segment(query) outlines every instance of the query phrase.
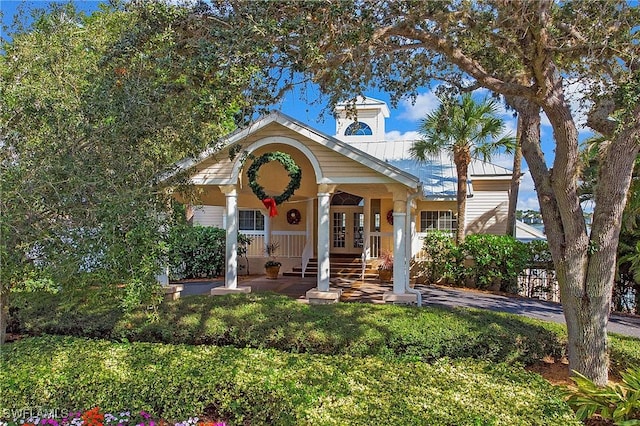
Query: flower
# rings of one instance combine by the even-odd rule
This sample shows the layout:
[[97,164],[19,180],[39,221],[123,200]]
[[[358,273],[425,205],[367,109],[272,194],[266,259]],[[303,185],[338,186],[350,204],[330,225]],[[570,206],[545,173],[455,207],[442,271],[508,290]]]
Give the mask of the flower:
[[28,418],[20,419],[15,418],[12,420],[0,419],[0,426],[135,426],[226,426],[226,422],[220,422],[202,421],[197,417],[190,417],[185,421],[174,423],[169,423],[160,419],[154,419],[150,413],[143,411],[137,413],[132,416],[130,411],[122,412],[115,414],[101,412],[98,406],[84,412],[69,412],[59,419],[46,417],[34,416]]

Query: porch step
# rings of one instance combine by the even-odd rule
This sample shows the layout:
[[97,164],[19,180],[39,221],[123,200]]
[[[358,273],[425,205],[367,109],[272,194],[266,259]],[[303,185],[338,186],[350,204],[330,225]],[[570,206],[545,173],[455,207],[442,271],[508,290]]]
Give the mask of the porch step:
[[[330,258],[330,276],[333,278],[341,278],[349,280],[358,280],[362,278],[362,261],[360,257],[355,258],[347,256],[333,257]],[[378,274],[377,270],[373,268],[371,263],[367,262],[365,266],[364,277],[364,281],[378,281]],[[317,277],[318,263],[316,258],[309,260],[305,273],[305,277]],[[283,275],[285,276],[302,277],[302,267],[295,267],[290,271],[284,272]]]

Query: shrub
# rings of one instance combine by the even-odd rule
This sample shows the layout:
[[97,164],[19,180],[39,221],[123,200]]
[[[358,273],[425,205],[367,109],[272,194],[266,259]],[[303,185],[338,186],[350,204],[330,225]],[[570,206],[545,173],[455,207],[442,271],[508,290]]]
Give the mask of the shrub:
[[183,225],[172,229],[169,238],[169,250],[168,255],[170,274],[173,278],[199,278],[216,276],[220,274],[223,269],[225,256],[225,244],[226,232],[222,229],[211,227]]
[[458,267],[460,260],[460,252],[453,239],[450,235],[441,231],[434,231],[427,234],[423,241],[423,250],[426,256],[425,267],[426,279],[431,282],[437,282],[443,279],[457,279],[459,274]]
[[20,327],[17,331],[36,335],[45,333],[91,337],[100,336],[114,340],[193,344],[229,345],[239,347],[271,348],[289,352],[304,352],[329,355],[348,354],[355,356],[379,355],[390,358],[411,357],[430,362],[445,357],[456,358],[471,357],[496,361],[532,363],[546,356],[559,357],[563,355],[564,343],[555,333],[544,328],[541,322],[529,321],[513,315],[478,310],[404,307],[389,305],[355,304],[339,304],[327,306],[304,305],[284,296],[265,293],[254,293],[213,298],[197,296],[186,297],[161,304],[154,322],[150,321],[148,311],[142,308],[127,314],[109,312],[104,297],[89,297],[89,293],[75,295],[63,293],[25,300],[16,314]]
[[[169,237],[168,261],[171,277],[175,279],[190,278],[203,278],[219,276],[224,269],[225,257],[226,231],[215,227],[195,226],[183,225],[172,228]],[[241,257],[246,254],[246,246],[251,243],[251,238],[238,233],[238,253]]]
[[625,426],[640,425],[640,367],[634,367],[621,374],[622,383],[603,387],[596,386],[590,379],[575,371],[573,379],[579,389],[570,392],[567,402],[576,412],[578,419],[585,420],[597,414],[603,419],[614,421],[616,425]]
[[513,293],[518,293],[518,285],[517,280],[519,273],[529,265],[530,255],[527,245],[510,236],[502,235],[479,234],[468,236],[460,248],[463,253],[470,256],[474,259],[474,266],[465,268],[464,273],[465,277],[476,283],[481,288],[489,288],[492,284],[500,283],[500,290]]
[[99,406],[106,411],[141,410],[169,420],[183,419],[193,415],[204,415],[225,420],[230,425],[258,424],[297,425],[369,425],[373,424],[484,425],[578,425],[573,413],[563,401],[559,392],[540,377],[506,365],[464,360],[455,361],[443,360],[432,365],[412,362],[389,362],[376,357],[361,358],[291,354],[268,350],[164,345],[143,343],[115,343],[63,337],[27,338],[3,348],[4,365],[0,375],[0,404],[6,408],[37,406],[68,408]]

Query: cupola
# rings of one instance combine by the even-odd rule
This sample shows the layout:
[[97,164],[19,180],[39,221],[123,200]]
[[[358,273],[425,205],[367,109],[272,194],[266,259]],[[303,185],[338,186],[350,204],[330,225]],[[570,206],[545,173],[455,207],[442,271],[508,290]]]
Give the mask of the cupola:
[[384,140],[385,134],[385,118],[388,118],[390,114],[387,104],[383,101],[367,97],[359,97],[353,106],[356,112],[356,116],[349,116],[351,106],[351,102],[344,102],[337,104],[335,108],[336,116],[336,138],[346,142],[359,142],[380,141]]

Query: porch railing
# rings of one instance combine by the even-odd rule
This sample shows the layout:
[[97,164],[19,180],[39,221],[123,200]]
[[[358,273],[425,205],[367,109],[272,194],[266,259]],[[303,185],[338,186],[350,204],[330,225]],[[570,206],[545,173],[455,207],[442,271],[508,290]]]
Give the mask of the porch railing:
[[370,233],[370,257],[375,258],[379,257],[382,250],[381,245],[381,241],[382,237],[393,237],[393,232],[381,232],[375,231]]
[[[303,251],[305,247],[306,239],[306,231],[272,231],[271,236],[271,242],[279,244],[277,253],[277,257],[287,258],[296,257],[302,257]],[[258,231],[242,231],[242,234],[251,238],[252,242],[247,248],[247,257],[264,257],[264,251],[265,237],[264,232]]]

